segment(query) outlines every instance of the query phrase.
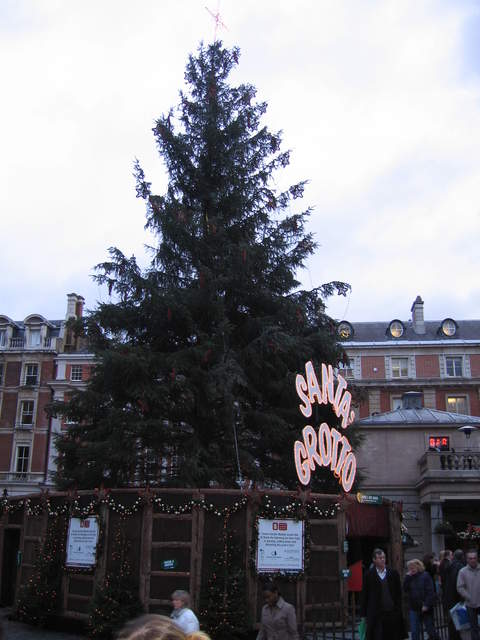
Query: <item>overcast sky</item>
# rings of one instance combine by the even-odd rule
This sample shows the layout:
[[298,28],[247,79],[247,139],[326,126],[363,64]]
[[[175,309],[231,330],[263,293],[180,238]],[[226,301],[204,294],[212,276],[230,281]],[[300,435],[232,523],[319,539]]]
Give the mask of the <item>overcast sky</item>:
[[[283,180],[310,179],[304,202],[315,207],[310,223],[320,247],[300,277],[307,288],[335,279],[351,283],[351,296],[330,301],[328,312],[334,317],[353,321],[407,319],[417,293],[425,300],[425,319],[480,318],[479,238],[480,224],[480,0],[274,0],[221,0],[220,11],[227,28],[218,31],[227,46],[238,45],[243,53],[234,80],[256,84],[259,98],[270,102],[265,121],[270,128],[284,130],[284,147],[292,149],[292,164]],[[106,296],[91,279],[93,266],[105,259],[111,245],[145,263],[144,203],[135,197],[132,163],[137,156],[158,193],[165,189],[165,171],[156,153],[151,130],[155,119],[176,103],[188,54],[195,51],[200,40],[212,41],[215,26],[204,5],[216,12],[218,0],[0,0],[0,178],[1,248],[0,312],[19,321],[34,311],[54,320],[65,315],[67,292],[82,293],[89,309]]]

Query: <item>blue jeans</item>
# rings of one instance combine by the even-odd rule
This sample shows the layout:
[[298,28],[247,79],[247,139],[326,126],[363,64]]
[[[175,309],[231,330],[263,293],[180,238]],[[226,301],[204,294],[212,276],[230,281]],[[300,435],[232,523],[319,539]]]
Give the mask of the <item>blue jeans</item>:
[[478,622],[478,616],[480,613],[480,607],[476,608],[472,608],[467,606],[466,607],[471,629],[470,634],[471,632],[471,640],[480,640],[480,636]]
[[[428,611],[423,613],[411,610],[409,610],[409,615],[410,629],[412,637],[412,640],[419,640],[423,637],[421,633],[422,627],[422,621],[423,623],[423,627],[427,633],[429,639],[435,639],[435,634],[433,616],[433,611]],[[478,637],[476,640],[480,640]]]

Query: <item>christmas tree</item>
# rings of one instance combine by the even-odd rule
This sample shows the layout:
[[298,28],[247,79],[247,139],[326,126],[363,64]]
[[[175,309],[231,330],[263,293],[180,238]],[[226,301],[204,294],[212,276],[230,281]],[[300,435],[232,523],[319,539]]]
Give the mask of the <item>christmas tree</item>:
[[245,564],[239,545],[235,544],[232,533],[224,526],[221,548],[214,554],[211,566],[211,572],[206,586],[201,591],[206,594],[203,600],[200,616],[201,626],[214,640],[229,640],[233,638],[247,637],[249,631],[246,598],[246,587]]
[[[281,149],[281,133],[271,133],[262,122],[267,103],[256,101],[256,89],[249,84],[231,85],[228,79],[239,58],[239,49],[227,50],[217,41],[189,58],[185,74],[186,88],[177,107],[158,119],[153,131],[158,149],[168,171],[169,185],[164,194],[155,196],[139,162],[134,163],[138,196],[147,202],[147,226],[156,238],[149,267],[141,269],[134,257],[127,258],[118,248],[110,248],[110,259],[97,266],[96,281],[107,285],[112,299],[99,305],[81,326],[98,360],[87,390],[74,395],[69,402],[53,407],[77,423],[58,439],[58,487],[122,486],[133,483],[172,484],[183,486],[233,485],[246,479],[282,487],[296,487],[292,445],[304,423],[295,391],[295,375],[303,369],[306,360],[336,364],[345,357],[336,341],[335,324],[325,312],[325,299],[334,293],[345,294],[349,286],[337,281],[306,291],[295,277],[317,245],[305,226],[311,209],[299,207],[306,183],[300,182],[280,191],[275,185],[275,175],[289,164],[289,152]],[[329,473],[314,474],[318,489],[339,488]],[[339,421],[330,409],[317,407],[316,420]]]
[[131,545],[125,533],[125,522],[120,519],[116,529],[114,547],[115,551],[112,555],[113,565],[107,573],[103,582],[95,591],[90,607],[88,627],[90,637],[105,640],[111,639],[118,630],[128,621],[133,619],[141,613],[143,609],[138,596],[138,586],[133,577],[131,565],[128,556]]
[[16,617],[20,620],[30,624],[42,626],[46,624],[51,616],[55,615],[59,609],[62,580],[65,556],[65,547],[66,529],[65,520],[61,518],[51,518],[48,522],[47,530],[43,541],[39,546],[35,561],[33,573],[21,587],[19,593],[16,605]]

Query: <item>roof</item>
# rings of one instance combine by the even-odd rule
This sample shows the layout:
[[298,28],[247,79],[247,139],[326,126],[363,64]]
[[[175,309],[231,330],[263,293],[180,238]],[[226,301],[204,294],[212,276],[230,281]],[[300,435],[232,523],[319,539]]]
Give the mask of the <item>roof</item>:
[[445,425],[453,424],[458,425],[464,425],[468,424],[476,426],[480,426],[480,417],[437,410],[428,408],[412,409],[400,408],[389,412],[374,415],[355,421],[356,426],[368,426],[393,424],[397,425],[401,424],[420,425],[428,424]]
[[455,320],[457,327],[455,335],[449,338],[442,333],[440,329],[442,321],[425,321],[425,334],[419,334],[414,331],[412,321],[402,321],[404,328],[404,334],[399,338],[393,338],[390,334],[388,330],[391,321],[375,322],[352,322],[348,323],[353,327],[353,334],[350,340],[341,340],[346,347],[350,344],[369,342],[375,342],[390,343],[393,345],[397,345],[408,342],[435,342],[454,343],[457,341],[472,340],[480,342],[480,320]]

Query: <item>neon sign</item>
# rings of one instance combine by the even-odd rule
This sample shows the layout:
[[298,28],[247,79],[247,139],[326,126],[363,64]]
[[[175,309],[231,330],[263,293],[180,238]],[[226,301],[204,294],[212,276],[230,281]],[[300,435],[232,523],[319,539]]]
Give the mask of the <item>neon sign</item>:
[[[357,466],[356,459],[348,439],[336,429],[323,422],[317,431],[309,424],[302,429],[303,440],[294,441],[294,458],[297,475],[302,485],[307,485],[311,478],[311,472],[315,470],[316,465],[325,467],[329,466],[345,492],[350,491],[353,485]],[[335,377],[332,365],[321,364],[321,383],[320,385],[312,363],[308,361],[305,365],[305,376],[297,374],[295,383],[297,394],[302,402],[298,407],[304,417],[308,418],[312,416],[312,406],[316,403],[320,405],[330,403],[336,415],[341,419],[341,426],[344,430],[354,421],[355,415],[351,408],[352,397],[347,388],[347,381],[339,374]]]

